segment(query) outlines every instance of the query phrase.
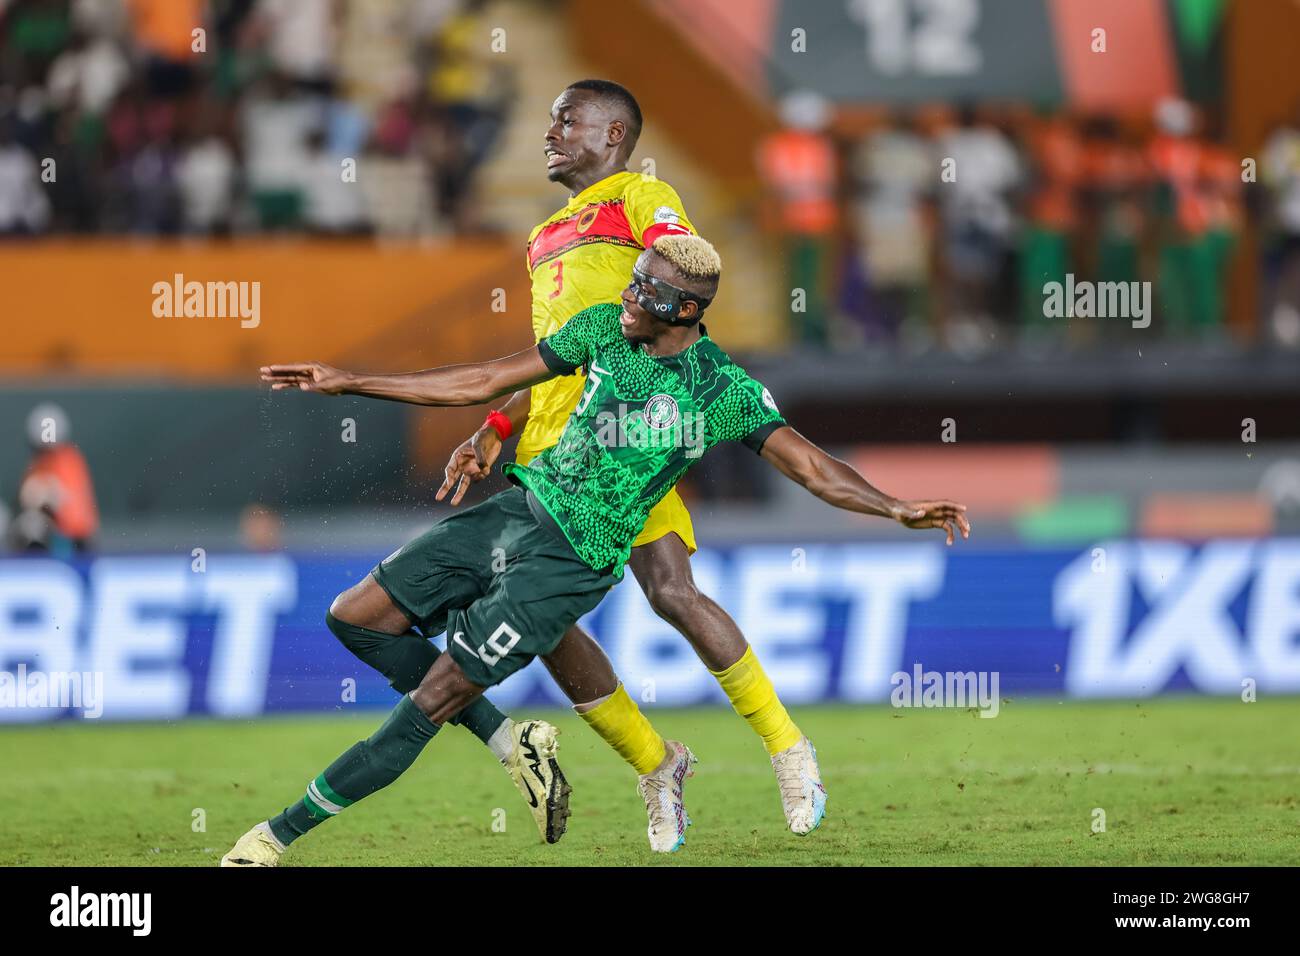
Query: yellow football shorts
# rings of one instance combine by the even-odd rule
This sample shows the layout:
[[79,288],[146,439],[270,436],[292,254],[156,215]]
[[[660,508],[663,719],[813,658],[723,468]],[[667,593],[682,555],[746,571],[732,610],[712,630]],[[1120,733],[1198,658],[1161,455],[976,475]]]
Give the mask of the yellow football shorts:
[[[676,533],[686,546],[690,555],[698,551],[692,521],[687,507],[674,487],[650,512],[642,530],[633,543],[633,548],[656,541],[670,533]],[[525,450],[517,450],[515,458],[518,464],[527,465],[539,452],[535,453]]]

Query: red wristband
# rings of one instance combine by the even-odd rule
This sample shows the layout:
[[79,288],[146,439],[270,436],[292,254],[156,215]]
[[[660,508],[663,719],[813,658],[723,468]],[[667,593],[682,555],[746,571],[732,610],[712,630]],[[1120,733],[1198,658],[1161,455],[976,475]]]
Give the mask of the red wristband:
[[499,411],[494,409],[488,415],[484,423],[485,427],[490,426],[497,434],[500,440],[504,441],[509,438],[512,433],[512,425],[510,419]]

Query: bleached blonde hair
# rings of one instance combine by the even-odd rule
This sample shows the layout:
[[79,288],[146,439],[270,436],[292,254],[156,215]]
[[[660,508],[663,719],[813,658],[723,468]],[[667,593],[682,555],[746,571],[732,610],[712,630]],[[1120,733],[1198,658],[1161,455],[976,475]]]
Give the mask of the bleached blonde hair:
[[719,254],[711,243],[696,234],[661,236],[652,243],[652,250],[670,263],[685,277],[696,280],[715,281],[719,278],[721,270],[721,260]]

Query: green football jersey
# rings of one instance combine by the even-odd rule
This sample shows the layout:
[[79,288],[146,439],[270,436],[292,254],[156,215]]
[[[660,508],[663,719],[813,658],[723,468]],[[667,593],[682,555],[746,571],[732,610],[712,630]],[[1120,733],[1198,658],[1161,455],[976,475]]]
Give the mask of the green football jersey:
[[573,316],[563,327],[537,345],[547,367],[562,375],[586,367],[587,384],[558,441],[525,467],[511,462],[503,470],[511,480],[528,488],[557,522],[582,560],[597,570],[613,565],[618,576],[652,508],[707,449],[723,441],[740,440],[757,452],[771,433],[785,424],[768,390],[754,380],[705,334],[680,354],[655,357],[630,344],[622,334],[620,304],[597,304]]

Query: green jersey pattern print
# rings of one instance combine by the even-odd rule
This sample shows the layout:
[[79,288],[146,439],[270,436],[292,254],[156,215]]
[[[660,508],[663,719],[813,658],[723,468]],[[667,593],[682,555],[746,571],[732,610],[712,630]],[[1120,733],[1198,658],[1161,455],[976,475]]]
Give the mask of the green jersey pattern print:
[[675,356],[652,356],[629,344],[621,332],[619,304],[598,304],[579,313],[537,347],[549,368],[561,375],[586,367],[586,386],[557,444],[524,467],[511,463],[504,470],[509,479],[530,489],[559,525],[582,560],[597,570],[612,566],[618,576],[651,509],[706,450],[722,441],[741,441],[757,452],[772,432],[785,424],[769,392],[749,375],[706,335]]

